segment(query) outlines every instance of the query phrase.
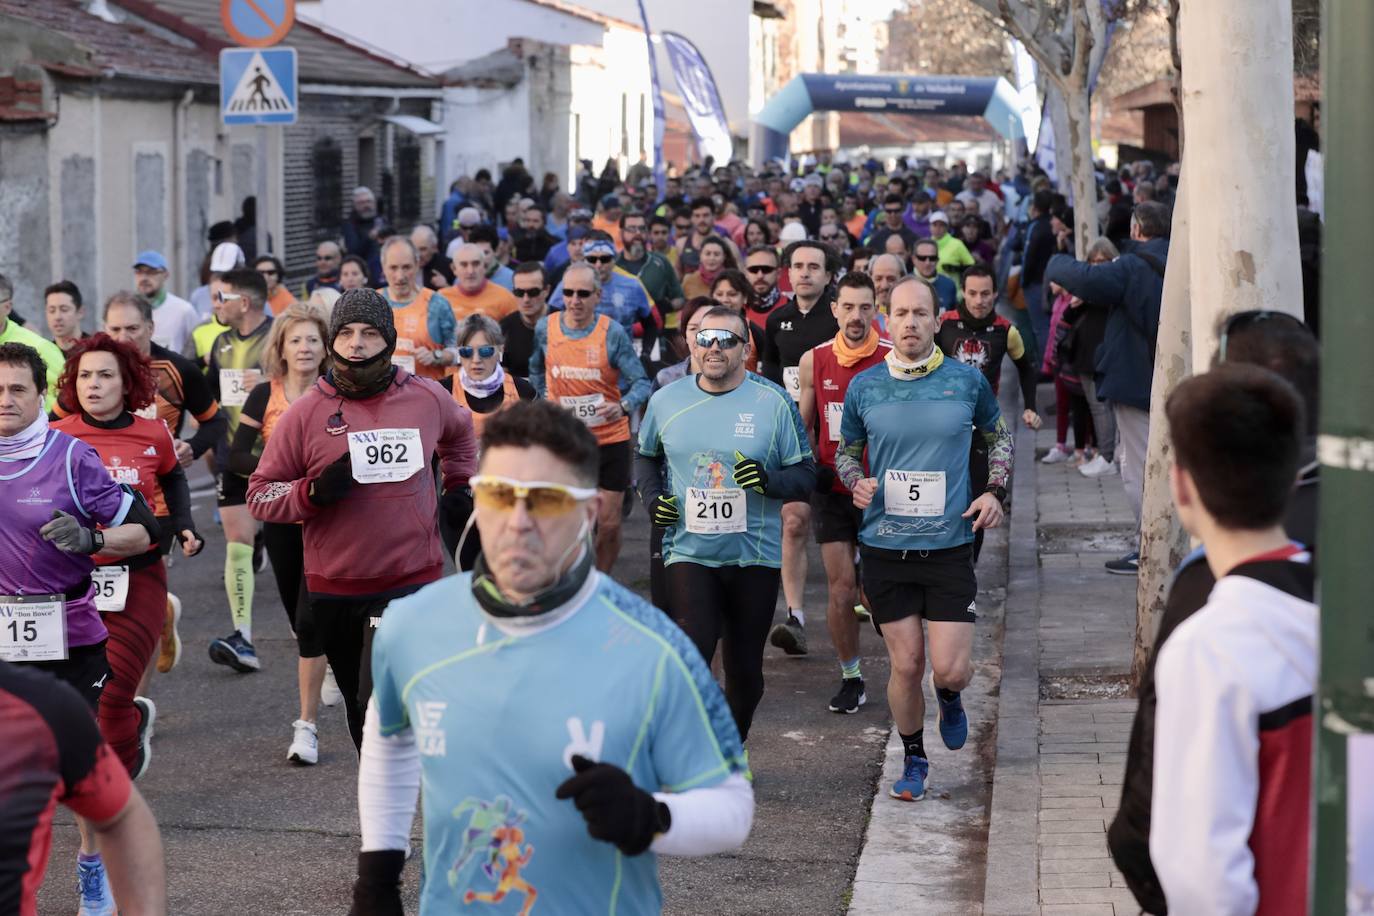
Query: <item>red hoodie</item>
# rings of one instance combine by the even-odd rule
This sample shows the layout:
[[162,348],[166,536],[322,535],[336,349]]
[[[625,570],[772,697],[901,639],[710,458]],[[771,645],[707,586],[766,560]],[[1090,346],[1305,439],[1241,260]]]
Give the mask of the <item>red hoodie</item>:
[[[477,447],[468,410],[434,382],[398,369],[391,385],[379,395],[363,400],[343,399],[327,380],[321,378],[282,415],[250,480],[247,500],[254,518],[275,523],[303,522],[304,566],[308,591],[313,595],[337,597],[383,597],[442,577],[443,557],[437,525],[437,499],[428,456],[439,454],[445,490],[466,487],[476,464]],[[404,481],[355,485],[340,502],[320,508],[307,499],[310,482],[349,449],[347,432],[418,428],[425,465]],[[326,423],[341,410],[347,433],[331,434]]]

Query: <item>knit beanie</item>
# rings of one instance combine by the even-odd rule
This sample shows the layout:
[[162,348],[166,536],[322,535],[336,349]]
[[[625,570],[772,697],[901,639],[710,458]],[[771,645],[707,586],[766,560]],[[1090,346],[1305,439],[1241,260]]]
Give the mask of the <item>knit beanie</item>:
[[336,302],[331,317],[329,330],[330,348],[340,332],[347,324],[360,323],[369,325],[381,332],[389,347],[394,347],[397,339],[393,316],[393,309],[385,298],[375,290],[365,287],[345,291]]

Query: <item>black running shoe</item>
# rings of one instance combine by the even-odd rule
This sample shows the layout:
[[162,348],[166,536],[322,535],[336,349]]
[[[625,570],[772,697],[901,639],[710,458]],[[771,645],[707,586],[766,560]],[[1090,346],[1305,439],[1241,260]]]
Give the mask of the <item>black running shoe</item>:
[[866,703],[865,683],[862,678],[843,678],[839,692],[830,700],[829,707],[830,711],[837,713],[850,714],[857,712],[859,708]]

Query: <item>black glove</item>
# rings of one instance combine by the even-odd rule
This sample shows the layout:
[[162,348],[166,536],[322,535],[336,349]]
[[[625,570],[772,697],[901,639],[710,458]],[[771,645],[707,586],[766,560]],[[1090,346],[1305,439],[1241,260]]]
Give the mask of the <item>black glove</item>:
[[454,532],[461,532],[472,514],[474,506],[472,495],[467,488],[458,488],[444,492],[440,502],[440,509],[447,523]]
[[613,844],[626,856],[636,856],[649,848],[656,834],[666,832],[671,824],[670,810],[651,794],[636,786],[625,771],[611,764],[597,763],[575,754],[571,760],[576,773],[557,788],[555,795],[560,800],[572,799],[587,822],[589,836]]
[[815,492],[822,494],[831,493],[834,484],[838,478],[835,470],[829,466],[818,463],[816,477]]
[[401,876],[405,863],[405,852],[400,850],[360,852],[358,859],[358,876],[353,889],[353,898],[349,916],[404,916],[400,893]]
[[761,494],[765,492],[767,485],[767,475],[762,464],[754,459],[746,458],[741,452],[735,451],[736,463],[733,470],[733,478],[736,485],[742,488],[752,489]]
[[343,499],[351,489],[353,482],[350,453],[345,452],[335,461],[329,465],[309,484],[308,499],[315,505],[321,507],[331,505]]
[[676,496],[660,494],[649,504],[648,509],[651,521],[655,526],[665,528],[674,526],[680,521],[681,515]]
[[41,537],[53,543],[58,549],[71,554],[90,555],[95,552],[95,540],[92,530],[84,527],[71,515],[59,510],[53,510],[52,519],[40,527],[39,532]]

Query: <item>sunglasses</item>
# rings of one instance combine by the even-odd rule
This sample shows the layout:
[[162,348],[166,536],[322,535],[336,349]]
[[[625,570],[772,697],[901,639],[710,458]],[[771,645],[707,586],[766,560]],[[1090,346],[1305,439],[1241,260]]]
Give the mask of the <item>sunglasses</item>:
[[566,514],[597,494],[597,489],[575,487],[544,481],[521,481],[496,475],[477,475],[470,479],[475,507],[480,510],[503,513],[513,511],[518,500],[524,500],[528,514],[535,518],[552,518]]
[[473,358],[475,352],[478,358],[486,359],[490,358],[496,353],[496,347],[493,345],[483,345],[476,348],[469,346],[460,346],[457,348],[460,358],[467,359]]
[[824,233],[819,236],[820,240],[825,241],[834,241],[839,239],[841,237],[837,234],[832,233],[830,234],[824,234]]
[[517,298],[532,298],[540,295],[543,291],[544,287],[522,288],[517,287],[512,290],[513,295]]
[[246,298],[244,295],[235,293],[226,293],[222,291],[217,293],[217,299],[222,303],[227,303],[239,300]]
[[1228,317],[1223,325],[1219,338],[1218,357],[1218,363],[1226,363],[1227,357],[1228,337],[1236,328],[1246,324],[1252,324],[1271,319],[1280,320],[1286,320],[1298,326],[1306,328],[1305,323],[1291,314],[1268,310],[1251,310],[1234,313]]
[[606,255],[602,255],[598,256],[587,256],[583,259],[590,264],[608,264],[614,261],[614,256]]
[[924,263],[934,263],[938,261],[938,255],[936,256],[915,256],[913,260]]
[[563,295],[565,299],[588,299],[593,298],[596,294],[596,290],[586,289],[570,289],[564,288]]
[[746,267],[747,272],[751,274],[759,275],[777,272],[778,268],[774,266],[758,265]]
[[713,344],[717,345],[723,351],[733,349],[744,342],[742,337],[731,331],[724,329],[704,329],[697,332],[695,339],[697,346],[703,349],[710,349]]

